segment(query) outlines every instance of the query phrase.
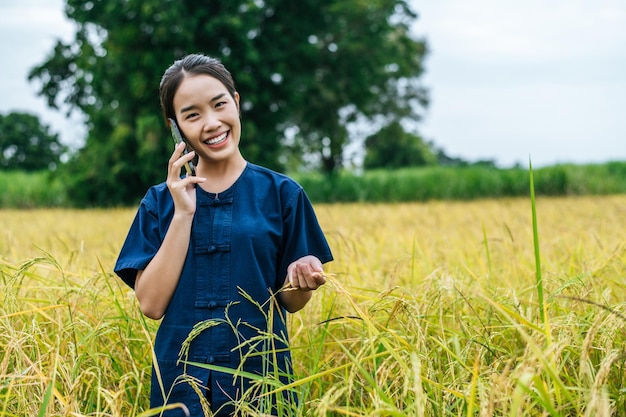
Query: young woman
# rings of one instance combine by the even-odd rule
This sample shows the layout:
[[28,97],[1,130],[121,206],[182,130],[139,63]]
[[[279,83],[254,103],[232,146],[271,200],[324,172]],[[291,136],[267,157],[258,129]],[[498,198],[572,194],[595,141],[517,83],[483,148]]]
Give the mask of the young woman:
[[[164,73],[160,86],[160,100],[165,119],[174,119],[193,152],[184,155],[184,144],[178,145],[169,160],[166,182],[150,188],[141,203],[115,266],[115,272],[134,290],[143,313],[153,319],[162,319],[155,341],[155,354],[151,390],[151,408],[174,403],[184,403],[193,416],[202,416],[208,406],[215,415],[232,415],[236,401],[241,398],[254,401],[260,394],[257,375],[269,380],[286,381],[292,370],[284,312],[295,312],[303,308],[311,297],[311,292],[325,283],[322,264],[332,260],[332,255],[309,200],[301,187],[290,178],[246,161],[239,151],[241,132],[239,96],[230,73],[217,59],[195,54],[177,61]],[[288,395],[272,396],[271,407],[261,412],[275,413],[281,402],[290,401]],[[181,168],[192,159],[196,162],[195,176],[180,176]],[[164,414],[169,416],[184,415],[181,407]],[[266,396],[256,404],[265,404]]]

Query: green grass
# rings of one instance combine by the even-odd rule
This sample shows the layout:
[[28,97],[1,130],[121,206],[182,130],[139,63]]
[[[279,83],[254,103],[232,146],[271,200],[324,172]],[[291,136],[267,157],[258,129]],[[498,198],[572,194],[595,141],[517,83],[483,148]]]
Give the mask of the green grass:
[[0,208],[23,208],[46,207],[58,207],[67,205],[66,191],[61,181],[52,174],[45,171],[30,173],[18,171],[0,171]]
[[[362,174],[342,173],[329,177],[318,174],[302,174],[294,176],[314,202],[323,203],[348,202],[401,202],[443,200],[469,200],[474,199],[528,196],[528,170],[520,168],[501,169],[478,166],[467,167],[430,167],[393,170],[368,171]],[[626,162],[611,162],[598,165],[560,165],[535,169],[535,190],[539,196],[591,195],[626,194]]]
[[[528,170],[520,168],[499,169],[481,166],[455,167],[432,167],[391,170],[368,171],[360,175],[344,172],[329,177],[318,173],[298,174],[292,175],[304,188],[314,203],[385,202],[406,202],[440,200],[464,200],[528,196]],[[579,165],[566,164],[535,169],[535,189],[538,196],[597,195],[626,194],[626,161],[601,164]],[[62,181],[52,174],[45,172],[28,173],[18,172],[0,172],[0,208],[67,207],[72,206]]]

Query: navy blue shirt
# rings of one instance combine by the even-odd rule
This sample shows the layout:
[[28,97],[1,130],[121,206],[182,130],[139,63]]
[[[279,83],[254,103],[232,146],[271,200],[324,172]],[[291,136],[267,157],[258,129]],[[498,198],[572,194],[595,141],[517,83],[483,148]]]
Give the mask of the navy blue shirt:
[[[285,319],[286,312],[272,295],[283,287],[288,265],[303,256],[314,255],[324,263],[332,261],[332,255],[311,204],[302,188],[290,178],[249,162],[238,180],[227,190],[218,194],[209,193],[196,186],[197,207],[193,222],[189,248],[178,284],[158,330],[155,341],[156,364],[153,368],[151,391],[151,407],[177,402],[186,404],[192,415],[202,415],[198,392],[187,381],[191,376],[201,387],[207,387],[212,411],[254,389],[254,380],[238,374],[236,370],[268,377],[279,376],[281,381],[292,372]],[[133,289],[137,271],[145,269],[158,250],[165,236],[174,212],[173,201],[167,186],[163,183],[149,189],[141,203],[115,266],[115,272]],[[221,372],[187,364],[182,361],[230,368],[232,372]],[[182,412],[175,410],[166,416],[183,416]],[[162,388],[156,374],[160,373]]]

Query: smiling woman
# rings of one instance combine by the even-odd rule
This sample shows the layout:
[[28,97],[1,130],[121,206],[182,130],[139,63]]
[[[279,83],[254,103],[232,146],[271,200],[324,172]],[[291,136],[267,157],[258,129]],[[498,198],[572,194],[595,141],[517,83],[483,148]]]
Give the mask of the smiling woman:
[[173,106],[176,110],[174,115],[191,148],[195,151],[198,161],[197,175],[213,180],[202,186],[208,191],[217,193],[229,187],[239,176],[245,167],[245,161],[239,151],[239,146],[241,131],[241,123],[239,117],[239,95],[236,91],[231,95],[224,84],[215,77],[203,75],[190,75],[182,79],[174,97]]
[[[333,258],[312,206],[302,187],[290,178],[246,161],[240,152],[241,128],[238,94],[230,72],[215,58],[194,54],[178,60],[167,69],[160,84],[160,95],[164,118],[177,126],[192,152],[184,153],[185,143],[178,144],[169,161],[166,182],[150,188],[141,203],[115,267],[115,272],[134,290],[143,313],[153,319],[162,319],[155,341],[155,356],[151,390],[151,407],[162,407],[182,402],[194,416],[209,409],[218,416],[229,416],[239,408],[242,400],[254,403],[257,411],[275,413],[280,409],[296,411],[298,404],[296,392],[288,390],[259,398],[273,386],[286,386],[292,379],[292,366],[285,314],[301,310],[311,299],[312,292],[326,282],[322,265]],[[181,168],[195,158],[195,175],[181,176]],[[177,416],[183,413],[177,409],[163,415]]]

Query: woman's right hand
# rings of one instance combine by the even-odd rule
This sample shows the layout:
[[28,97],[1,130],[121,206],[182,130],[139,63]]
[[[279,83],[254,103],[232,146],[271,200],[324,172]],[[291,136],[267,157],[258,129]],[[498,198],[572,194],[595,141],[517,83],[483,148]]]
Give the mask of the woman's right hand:
[[153,319],[159,319],[163,317],[178,283],[188,250],[194,214],[196,209],[196,184],[204,182],[205,178],[193,176],[180,177],[181,167],[194,157],[194,153],[183,154],[185,143],[180,143],[175,149],[168,163],[168,173],[166,183],[174,202],[175,211],[165,236],[157,252],[144,270],[138,272],[135,282],[135,293],[143,313]]
[[183,154],[185,143],[179,143],[176,147],[168,162],[168,173],[166,183],[174,201],[175,211],[180,214],[194,214],[196,207],[196,197],[195,184],[204,182],[206,179],[201,177],[191,176],[180,177],[180,173],[185,163],[191,161],[196,154],[192,151],[186,154]]

